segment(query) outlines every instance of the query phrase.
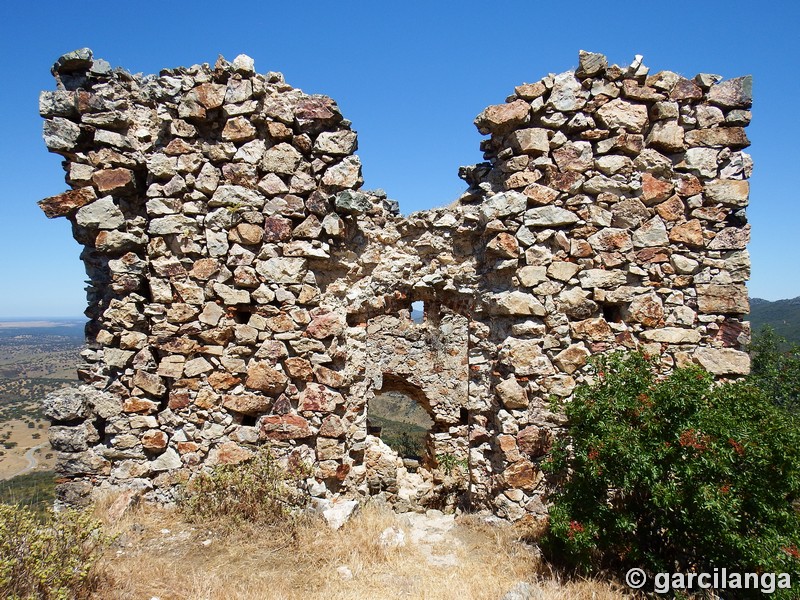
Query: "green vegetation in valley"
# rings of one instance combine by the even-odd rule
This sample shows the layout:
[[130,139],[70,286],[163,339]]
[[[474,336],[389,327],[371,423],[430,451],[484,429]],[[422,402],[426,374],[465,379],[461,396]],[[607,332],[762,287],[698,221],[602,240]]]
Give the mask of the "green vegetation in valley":
[[370,416],[375,415],[388,420],[409,423],[429,430],[433,423],[431,418],[422,406],[411,397],[402,392],[397,391],[377,392],[369,405]]
[[65,385],[74,385],[77,380],[76,366],[80,361],[80,351],[83,345],[83,330],[80,325],[45,328],[29,327],[0,328],[0,423],[15,420],[24,420],[30,428],[36,426],[33,422],[43,420],[40,405],[46,394]]
[[380,438],[403,458],[421,459],[425,452],[425,442],[428,432],[424,427],[401,421],[396,421],[376,416],[371,414],[370,419],[371,424],[382,428]]
[[790,343],[800,344],[800,297],[774,301],[769,301],[753,297],[750,302],[751,311],[749,317],[753,332],[760,331],[765,324],[772,327],[778,336],[784,338]]
[[32,379],[18,378],[16,379],[0,379],[0,423],[17,419],[23,420],[29,423],[45,418],[41,411],[41,402],[47,393],[68,385],[75,385],[76,381],[68,379],[52,379],[38,378]]
[[401,392],[396,391],[378,392],[370,402],[369,411],[369,421],[371,425],[381,427],[381,439],[396,451],[403,458],[421,459],[425,453],[425,444],[428,432],[432,426],[433,422],[425,409],[411,397]]
[[17,476],[7,480],[0,481],[0,503],[7,504],[14,504],[29,507],[37,511],[43,511],[52,506],[55,498],[55,473],[51,471],[39,471]]
[[42,328],[30,327],[0,328],[0,377],[7,379],[24,378],[70,379],[75,380],[77,376],[75,367],[80,361],[79,353],[84,344],[83,328],[76,326],[70,327]]

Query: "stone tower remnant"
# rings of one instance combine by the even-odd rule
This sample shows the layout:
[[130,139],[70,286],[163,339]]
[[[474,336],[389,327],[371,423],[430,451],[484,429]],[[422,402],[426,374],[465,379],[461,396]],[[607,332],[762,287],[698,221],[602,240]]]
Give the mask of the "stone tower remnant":
[[[723,377],[747,373],[748,305],[748,179],[752,168],[745,128],[750,120],[751,80],[702,74],[690,79],[666,70],[651,75],[639,56],[629,67],[610,66],[601,54],[581,52],[577,69],[518,86],[505,102],[487,108],[476,118],[486,162],[459,170],[469,188],[453,205],[403,216],[382,191],[363,191],[356,133],[332,99],[292,88],[279,73],[258,74],[248,56],[143,76],[115,69],[85,48],[65,55],[53,67],[57,88],[40,96],[46,146],[63,157],[69,191],[39,202],[47,217],[68,217],[89,277],[87,343],[79,370],[81,388],[52,394],[46,401],[52,447],[57,451],[61,503],[85,504],[96,490],[135,489],[150,501],[171,502],[179,486],[203,468],[245,461],[266,443],[284,460],[301,461],[314,469],[308,490],[322,506],[337,499],[380,495],[400,509],[436,504],[447,484],[440,462],[462,465],[464,501],[512,520],[546,511],[548,483],[537,466],[564,427],[563,416],[550,411],[549,397],[569,398],[576,385],[592,375],[586,358],[605,351],[638,348],[660,358],[663,369],[694,362]],[[368,406],[374,392],[384,387],[412,389],[433,420],[429,462],[413,472],[378,438],[367,433]],[[407,318],[413,301],[424,301],[429,318],[419,325]]]

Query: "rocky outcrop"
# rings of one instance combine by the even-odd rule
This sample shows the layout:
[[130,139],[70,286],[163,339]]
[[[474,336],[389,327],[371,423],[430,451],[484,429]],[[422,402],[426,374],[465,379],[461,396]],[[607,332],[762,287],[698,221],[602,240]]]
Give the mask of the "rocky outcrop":
[[[745,214],[751,165],[745,129],[750,119],[750,80],[649,72],[638,57],[630,67],[609,66],[602,55],[581,52],[579,69],[518,86],[505,102],[488,108],[476,118],[486,162],[459,170],[469,188],[453,206],[403,216],[382,191],[363,191],[356,134],[333,100],[292,88],[279,73],[257,74],[249,57],[164,71],[156,76],[131,75],[81,50],[63,56],[52,69],[58,86],[40,97],[46,145],[63,157],[70,191],[39,203],[47,216],[69,218],[89,276],[87,348],[80,367],[81,391],[56,394],[47,401],[63,503],[79,504],[103,488],[137,489],[152,501],[171,502],[179,485],[207,466],[245,461],[254,447],[269,443],[287,464],[311,466],[308,489],[322,504],[379,493],[398,506],[413,507],[461,468],[467,503],[510,519],[545,511],[549,484],[537,466],[563,428],[562,416],[550,411],[551,396],[566,398],[591,374],[590,354],[635,347],[660,358],[664,370],[695,361],[722,377],[747,372],[747,295],[749,227]],[[411,385],[435,422],[430,444],[451,462],[427,464],[428,474],[410,473],[386,445],[366,433],[370,397],[388,381]],[[432,318],[419,327],[411,324],[405,311],[421,300]]]

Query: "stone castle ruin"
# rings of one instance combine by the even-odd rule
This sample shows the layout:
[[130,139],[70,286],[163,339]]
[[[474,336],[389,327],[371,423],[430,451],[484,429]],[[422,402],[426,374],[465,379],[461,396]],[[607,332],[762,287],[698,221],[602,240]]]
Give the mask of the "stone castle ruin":
[[[749,371],[746,280],[749,276],[747,206],[751,166],[745,127],[750,122],[751,80],[702,74],[690,80],[668,70],[651,75],[638,57],[629,67],[610,66],[601,54],[581,52],[577,69],[518,86],[505,102],[487,108],[475,120],[486,162],[459,170],[468,187],[453,205],[403,216],[381,190],[363,191],[356,133],[330,97],[306,94],[286,83],[280,73],[257,74],[250,57],[164,71],[156,76],[130,75],[81,49],[61,57],[53,68],[57,89],[40,95],[46,146],[63,157],[69,191],[39,202],[47,216],[69,218],[89,276],[87,344],[79,370],[81,388],[57,393],[45,400],[52,446],[58,452],[59,502],[82,505],[100,490],[134,489],[148,501],[172,502],[181,484],[206,467],[243,462],[265,444],[283,459],[311,467],[307,491],[322,504],[377,495],[402,510],[459,503],[513,520],[546,512],[549,483],[538,466],[563,428],[563,417],[551,411],[551,397],[569,399],[576,385],[591,378],[590,355],[618,349],[641,349],[660,358],[663,369],[696,362],[720,377],[736,376]],[[380,390],[402,392],[421,405],[432,421],[421,463],[413,467],[369,428],[371,398]],[[424,302],[426,319],[419,324],[408,316],[412,302]]]

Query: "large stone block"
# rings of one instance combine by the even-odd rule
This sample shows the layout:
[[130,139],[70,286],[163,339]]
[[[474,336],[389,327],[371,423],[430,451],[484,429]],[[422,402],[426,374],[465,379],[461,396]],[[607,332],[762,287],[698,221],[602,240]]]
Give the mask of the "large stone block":
[[697,284],[697,290],[698,308],[701,313],[710,314],[745,314],[749,312],[749,300],[746,287],[740,284]]
[[48,218],[53,218],[67,215],[88,204],[96,199],[96,193],[92,187],[84,187],[61,194],[43,199],[37,203]]
[[301,439],[310,437],[312,433],[307,420],[298,415],[286,414],[288,415],[273,415],[262,418],[260,422],[260,435],[262,439],[281,441],[296,439]]
[[711,373],[715,375],[747,375],[750,371],[750,357],[747,353],[733,349],[727,348],[698,348],[693,355],[695,361]]

